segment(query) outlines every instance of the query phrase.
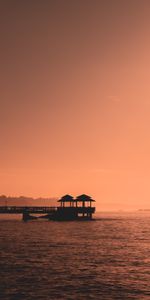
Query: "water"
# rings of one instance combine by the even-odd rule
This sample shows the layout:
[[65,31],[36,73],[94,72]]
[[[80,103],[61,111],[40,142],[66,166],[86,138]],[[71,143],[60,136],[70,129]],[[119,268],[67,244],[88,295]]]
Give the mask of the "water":
[[39,300],[64,299],[102,299],[100,300],[109,299],[150,299],[150,212],[148,213],[135,213],[103,214],[96,216],[97,220],[92,222],[88,221],[84,222],[61,222],[35,221],[24,223],[19,220],[0,220],[0,297],[2,300],[11,299]]

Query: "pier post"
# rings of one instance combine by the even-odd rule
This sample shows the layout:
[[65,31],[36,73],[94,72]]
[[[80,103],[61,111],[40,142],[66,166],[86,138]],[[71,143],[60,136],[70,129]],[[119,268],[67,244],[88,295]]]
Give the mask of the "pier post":
[[25,222],[27,222],[30,218],[29,213],[26,211],[24,211],[22,216],[22,220]]

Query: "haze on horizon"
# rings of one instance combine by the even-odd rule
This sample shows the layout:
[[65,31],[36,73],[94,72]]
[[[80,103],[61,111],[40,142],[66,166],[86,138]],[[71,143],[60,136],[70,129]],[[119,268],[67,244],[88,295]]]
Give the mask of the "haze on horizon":
[[1,122],[0,131],[1,140],[0,155],[0,194],[17,196],[24,195],[35,197],[59,197],[69,192],[74,196],[84,193],[91,195],[97,201],[97,209],[121,209],[150,208],[150,140],[149,136],[150,128],[150,54],[150,2],[146,0],[66,0],[36,1],[2,0],[0,4],[1,38],[0,63],[1,67],[0,94],[0,118]]

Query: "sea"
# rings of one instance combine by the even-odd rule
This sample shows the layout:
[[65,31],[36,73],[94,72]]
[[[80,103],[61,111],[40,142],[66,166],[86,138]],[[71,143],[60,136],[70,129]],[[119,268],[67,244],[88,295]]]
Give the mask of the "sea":
[[110,212],[96,213],[94,221],[77,221],[67,222],[45,221],[47,220],[23,222],[20,217],[16,216],[11,219],[4,215],[0,220],[0,299],[5,300],[18,300],[22,299],[27,300],[49,300],[54,299],[63,300],[98,299],[96,300],[127,299],[150,299],[150,211],[140,211],[138,212]]

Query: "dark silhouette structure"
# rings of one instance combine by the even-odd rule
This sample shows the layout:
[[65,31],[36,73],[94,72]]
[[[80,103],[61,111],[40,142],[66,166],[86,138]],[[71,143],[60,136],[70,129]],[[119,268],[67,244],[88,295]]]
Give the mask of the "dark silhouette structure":
[[[75,199],[70,195],[67,194],[57,201],[60,203],[60,206],[54,207],[42,207],[30,206],[26,207],[18,206],[0,206],[0,214],[22,214],[23,216],[23,220],[26,221],[35,219],[40,218],[45,218],[49,220],[60,221],[86,220],[92,220],[92,216],[95,211],[95,207],[92,207],[92,203],[95,202],[90,196],[83,194],[79,196]],[[35,216],[35,214],[41,216]]]
[[60,202],[62,208],[63,207],[70,205],[70,207],[73,207],[74,205],[74,201],[75,201],[73,197],[73,196],[66,194],[68,195],[63,196],[60,200],[57,201]]
[[83,194],[74,199],[72,196],[68,195],[63,196],[60,200],[57,201],[61,203],[61,205],[57,210],[57,219],[62,220],[90,220],[92,219],[92,215],[95,211],[95,207],[92,207],[92,202],[96,202],[90,196]]

